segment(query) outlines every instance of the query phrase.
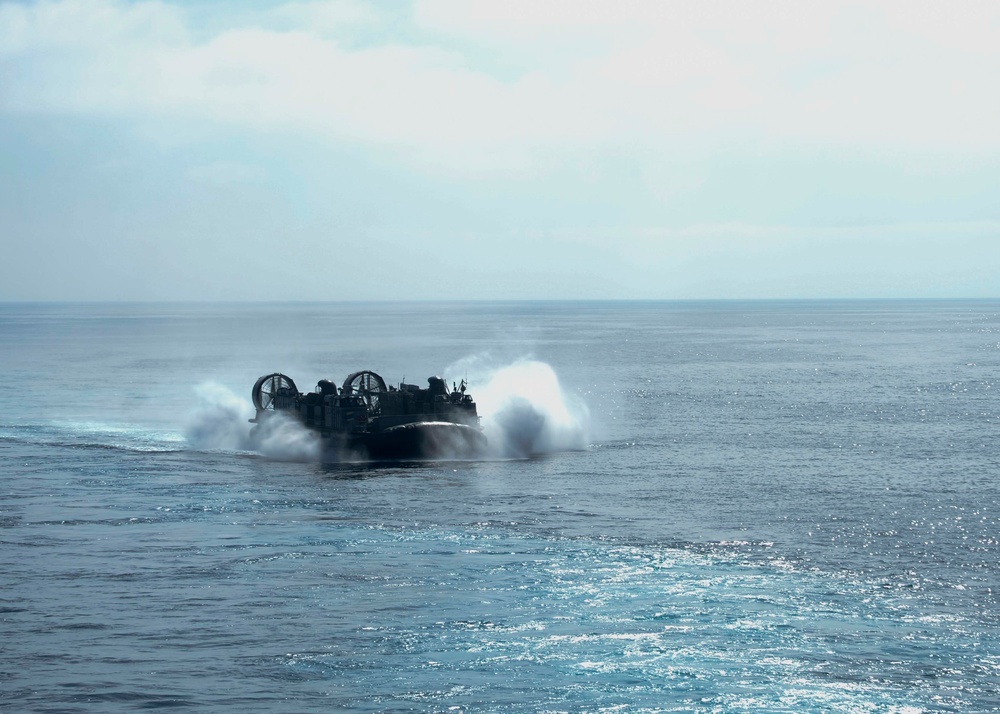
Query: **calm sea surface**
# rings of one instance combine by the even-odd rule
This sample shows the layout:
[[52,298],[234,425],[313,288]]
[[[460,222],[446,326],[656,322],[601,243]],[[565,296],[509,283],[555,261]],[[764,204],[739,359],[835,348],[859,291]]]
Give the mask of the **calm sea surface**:
[[[315,304],[230,306],[152,305],[0,305],[0,710],[14,712],[120,712],[162,707],[211,712],[597,711],[988,711],[1000,705],[1000,302]],[[258,375],[281,370],[303,390],[367,367],[394,383],[468,379],[497,454],[477,462],[369,464],[316,462],[295,440],[262,454],[245,446],[250,389]]]

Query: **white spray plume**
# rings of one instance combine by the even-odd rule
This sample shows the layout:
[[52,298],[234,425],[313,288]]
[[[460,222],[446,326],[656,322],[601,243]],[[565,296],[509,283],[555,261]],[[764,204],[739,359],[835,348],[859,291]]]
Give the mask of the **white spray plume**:
[[189,416],[185,431],[185,438],[193,448],[205,450],[244,450],[249,448],[248,440],[247,413],[253,414],[253,407],[245,400],[239,398],[225,387],[216,383],[209,382],[198,385],[194,390],[198,400],[198,406]]
[[252,448],[267,457],[282,461],[320,461],[323,451],[319,434],[310,430],[297,420],[279,413],[275,413],[258,425],[252,439]]
[[476,401],[491,451],[501,457],[518,457],[563,451],[586,449],[589,436],[589,411],[582,400],[564,391],[553,368],[544,362],[524,358],[501,368],[483,370],[481,358],[472,358],[450,368],[451,375],[463,370],[476,375],[469,389]]
[[276,414],[259,426],[252,440],[247,415],[253,415],[255,409],[248,400],[242,399],[224,386],[211,382],[198,385],[195,390],[200,405],[190,416],[185,432],[186,439],[193,448],[207,450],[254,450],[268,457],[280,460],[305,461],[319,460],[321,450],[318,437],[295,420]]

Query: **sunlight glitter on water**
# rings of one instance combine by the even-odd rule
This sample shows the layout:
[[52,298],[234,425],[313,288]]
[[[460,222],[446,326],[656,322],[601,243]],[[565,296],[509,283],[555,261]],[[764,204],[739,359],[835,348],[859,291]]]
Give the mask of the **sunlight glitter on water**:
[[[367,630],[370,636],[395,644],[400,671],[413,664],[407,655],[416,653],[435,664],[424,674],[436,681],[445,671],[468,678],[472,687],[487,672],[506,672],[550,702],[568,695],[568,689],[553,686],[546,672],[560,672],[562,681],[575,671],[589,678],[601,707],[626,694],[631,702],[657,699],[659,708],[682,708],[693,705],[726,708],[816,707],[845,711],[899,704],[899,697],[914,697],[912,678],[897,670],[898,682],[885,679],[885,664],[867,671],[863,651],[884,645],[874,628],[891,626],[894,603],[866,584],[809,573],[771,572],[737,563],[679,551],[565,541],[525,542],[506,534],[493,535],[501,550],[476,556],[461,567],[464,596],[438,605],[438,613],[456,616],[424,624],[406,617],[408,596],[383,613],[395,622]],[[456,577],[447,552],[429,553],[418,544],[463,541],[458,531],[441,533],[431,529],[421,533],[382,533],[413,556],[439,562],[443,578]],[[525,582],[534,582],[530,597],[512,601],[509,596]],[[425,594],[438,582],[433,577],[411,595]],[[511,553],[533,553],[533,557],[510,560]],[[937,633],[932,646],[944,645],[944,633]],[[759,691],[748,699],[747,690]]]

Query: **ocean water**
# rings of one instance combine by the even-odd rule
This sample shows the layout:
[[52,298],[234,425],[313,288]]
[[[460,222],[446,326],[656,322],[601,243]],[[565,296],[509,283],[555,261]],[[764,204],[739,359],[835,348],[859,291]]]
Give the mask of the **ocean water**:
[[[219,712],[530,712],[799,711],[862,712],[987,711],[1000,707],[1000,393],[1000,302],[889,302],[541,303],[216,305],[0,305],[0,710],[12,712],[121,712],[163,708]],[[393,382],[467,378],[495,450],[474,462],[340,463],[319,461],[308,437],[292,428],[257,454],[246,443],[250,388],[257,377],[276,370],[292,376],[301,390],[366,367]]]

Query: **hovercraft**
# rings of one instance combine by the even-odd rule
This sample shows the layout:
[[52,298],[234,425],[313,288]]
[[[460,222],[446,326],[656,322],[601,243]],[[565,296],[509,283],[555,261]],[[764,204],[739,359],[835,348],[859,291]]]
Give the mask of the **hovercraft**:
[[404,383],[389,387],[381,376],[369,369],[349,374],[340,387],[328,379],[321,379],[313,392],[301,393],[291,378],[281,373],[273,373],[260,377],[253,386],[252,399],[257,415],[248,421],[256,425],[251,432],[252,439],[267,428],[269,421],[280,416],[293,419],[320,436],[329,453],[339,457],[375,459],[471,458],[483,453],[487,445],[474,399],[466,392],[467,386],[464,380],[450,389],[441,377],[430,377],[426,388]]

